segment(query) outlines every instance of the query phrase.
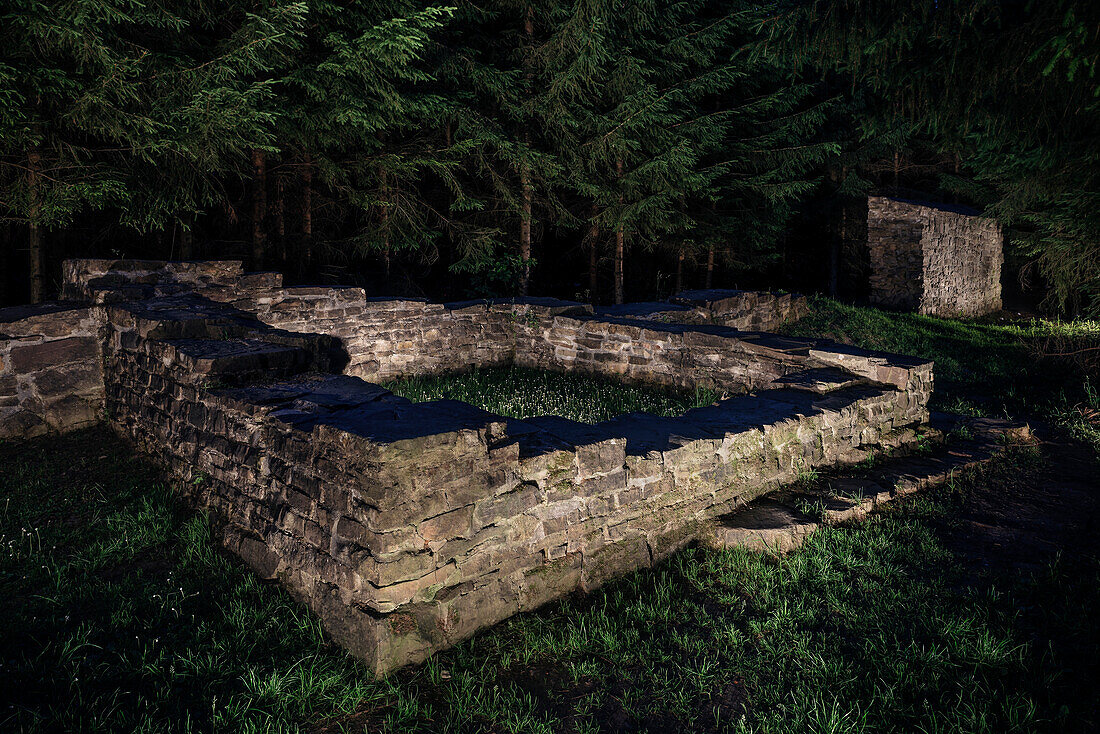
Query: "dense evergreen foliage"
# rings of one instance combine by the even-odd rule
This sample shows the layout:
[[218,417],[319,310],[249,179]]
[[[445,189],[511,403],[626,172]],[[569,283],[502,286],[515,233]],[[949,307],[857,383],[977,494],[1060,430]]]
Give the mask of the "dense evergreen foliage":
[[837,292],[855,263],[860,201],[869,191],[909,192],[982,207],[1009,224],[1017,265],[1055,311],[1100,307],[1100,206],[1097,61],[1100,8],[1091,2],[1016,0],[795,0],[765,4],[711,0],[625,0],[317,2],[70,0],[64,3],[11,0],[0,18],[0,267],[4,301],[47,298],[56,288],[56,264],[63,256],[244,257],[255,267],[276,267],[300,278],[340,280],[441,296],[532,292],[617,302],[701,285],[791,285]]

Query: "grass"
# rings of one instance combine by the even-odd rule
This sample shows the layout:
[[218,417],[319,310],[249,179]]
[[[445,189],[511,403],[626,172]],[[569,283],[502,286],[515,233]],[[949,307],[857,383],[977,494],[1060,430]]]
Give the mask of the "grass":
[[594,592],[512,619],[421,666],[380,681],[323,636],[315,620],[275,585],[260,582],[237,561],[220,552],[207,523],[182,506],[154,470],[101,428],[68,436],[0,446],[3,497],[0,611],[4,619],[0,729],[7,731],[177,731],[290,732],[340,724],[348,731],[437,732],[454,731],[559,732],[710,730],[738,732],[943,731],[1087,731],[1097,720],[1086,719],[1097,663],[1100,569],[1056,565],[1035,578],[975,576],[946,548],[937,530],[976,486],[1035,481],[1043,461],[1019,450],[985,474],[964,478],[942,493],[918,499],[857,526],[824,529],[799,552],[780,559],[746,552],[687,550],[651,571],[636,573]]
[[1041,320],[1019,321],[959,321],[852,306],[824,298],[813,298],[809,315],[783,329],[784,333],[795,336],[823,337],[865,348],[919,356],[935,360],[935,387],[930,408],[976,416],[1037,418],[1054,423],[1081,440],[1089,441],[1100,452],[1100,389],[1095,358],[1091,364],[1050,355],[1054,352],[1075,351],[1083,345],[1085,352],[1100,356],[1100,321],[1061,322]]
[[[857,525],[823,528],[798,552],[779,558],[745,552],[690,549],[651,569],[505,622],[417,667],[380,681],[325,637],[316,620],[276,585],[259,581],[239,561],[221,552],[209,523],[182,504],[158,471],[102,427],[63,436],[0,445],[0,731],[295,732],[299,731],[508,732],[720,731],[725,732],[1086,732],[1100,727],[1094,680],[1100,679],[1100,568],[1095,553],[1072,553],[1033,572],[974,566],[953,545],[960,509],[981,497],[1022,496],[1056,477],[1060,469],[1035,450],[1016,448],[982,472],[961,476],[943,490],[911,498]],[[970,400],[977,412],[1038,411],[1093,433],[1084,413],[1073,414],[1092,387],[1086,376],[1031,367],[1028,342],[1050,327],[963,324],[862,310],[818,301],[819,314],[792,329],[935,358],[942,403]],[[479,374],[465,391],[490,391],[509,377]],[[613,397],[606,400],[610,411],[652,409]],[[541,387],[518,413],[545,411]],[[573,414],[588,421],[611,415],[606,413]]]
[[521,419],[542,415],[555,415],[586,423],[596,423],[629,412],[646,412],[663,416],[678,416],[692,408],[713,403],[721,396],[712,390],[679,391],[627,384],[605,377],[553,372],[512,366],[499,368],[478,369],[447,375],[405,378],[383,384],[386,388],[413,401],[451,399],[463,401],[500,415]]

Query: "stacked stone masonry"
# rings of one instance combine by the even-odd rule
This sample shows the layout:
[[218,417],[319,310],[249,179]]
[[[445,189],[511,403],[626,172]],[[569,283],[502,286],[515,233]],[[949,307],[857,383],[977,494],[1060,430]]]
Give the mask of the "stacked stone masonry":
[[101,318],[94,308],[77,304],[56,303],[0,309],[0,438],[37,436],[47,432],[79,428],[95,423],[103,412],[104,390],[99,333]]
[[1000,226],[996,221],[949,208],[883,197],[870,197],[868,203],[868,245],[871,265],[870,286],[872,303],[889,307],[917,311],[924,314],[948,317],[984,315],[1001,309],[1001,277],[1003,238]]
[[[844,462],[925,422],[933,365],[921,360],[713,325],[687,325],[595,313],[584,305],[544,299],[446,304],[366,297],[360,289],[282,287],[272,275],[225,274],[188,285],[175,278],[137,284],[118,274],[157,272],[157,268],[67,265],[77,282],[91,272],[101,286],[72,283],[95,306],[107,413],[115,426],[164,464],[219,524],[226,544],[264,577],[274,578],[317,613],[330,635],[381,673],[422,659],[500,620],[637,568],[645,567],[706,533],[717,518],[816,467]],[[367,380],[511,363],[550,369],[590,371],[659,385],[717,387],[731,396],[673,418],[631,413],[595,425],[550,416],[516,421],[456,401],[410,402]]]

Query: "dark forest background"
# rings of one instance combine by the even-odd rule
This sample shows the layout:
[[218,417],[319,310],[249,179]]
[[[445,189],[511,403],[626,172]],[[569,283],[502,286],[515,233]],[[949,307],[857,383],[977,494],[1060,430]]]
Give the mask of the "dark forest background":
[[708,0],[387,1],[169,0],[5,0],[0,16],[0,304],[55,297],[63,257],[243,258],[252,269],[279,269],[295,281],[365,285],[369,293],[455,298],[530,293],[605,303],[656,298],[686,287],[774,287],[860,298],[865,281],[865,196],[878,192],[972,206],[1002,220],[1009,236],[1008,283],[1054,314],[1100,312],[1100,85],[1100,3],[1089,0],[794,0],[766,3]]

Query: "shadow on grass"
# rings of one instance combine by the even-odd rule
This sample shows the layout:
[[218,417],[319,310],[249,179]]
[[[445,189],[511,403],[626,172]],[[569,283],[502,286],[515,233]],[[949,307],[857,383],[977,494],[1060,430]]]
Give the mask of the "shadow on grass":
[[1019,454],[988,476],[971,478],[936,499],[921,498],[862,525],[821,531],[802,551],[779,560],[744,552],[685,551],[653,570],[635,573],[585,598],[576,597],[515,618],[415,668],[375,682],[366,669],[326,640],[315,620],[278,587],[261,582],[216,548],[205,521],[181,505],[154,469],[103,428],[60,437],[0,445],[3,560],[0,566],[0,613],[3,617],[0,729],[92,731],[643,731],[1086,731],[1097,723],[1089,682],[1096,668],[1100,578],[1094,557],[1062,562],[1033,577],[976,572],[947,548],[943,528],[974,487],[1041,481],[1049,466]]

